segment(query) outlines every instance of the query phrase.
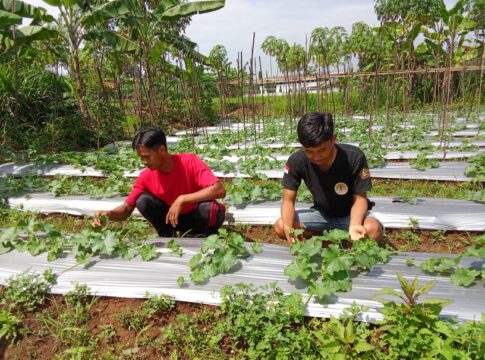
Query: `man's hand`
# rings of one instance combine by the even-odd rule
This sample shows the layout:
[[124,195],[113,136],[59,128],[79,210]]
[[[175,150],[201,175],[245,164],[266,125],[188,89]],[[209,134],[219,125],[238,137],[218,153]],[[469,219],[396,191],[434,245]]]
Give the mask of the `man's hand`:
[[170,207],[167,213],[166,218],[166,224],[171,223],[172,227],[176,227],[178,224],[178,218],[182,210],[183,204],[183,200],[181,196],[180,195]]
[[349,232],[351,240],[358,240],[366,236],[367,235],[367,231],[365,227],[362,225],[350,225],[349,228]]
[[295,229],[291,227],[287,226],[284,226],[285,230],[286,238],[288,242],[290,245],[299,241],[299,237],[303,232],[303,230],[301,229]]
[[91,223],[92,227],[95,228],[101,227],[105,225],[104,221],[100,218],[103,216],[105,216],[109,218],[109,215],[110,211],[105,210],[101,210],[95,212],[93,220]]

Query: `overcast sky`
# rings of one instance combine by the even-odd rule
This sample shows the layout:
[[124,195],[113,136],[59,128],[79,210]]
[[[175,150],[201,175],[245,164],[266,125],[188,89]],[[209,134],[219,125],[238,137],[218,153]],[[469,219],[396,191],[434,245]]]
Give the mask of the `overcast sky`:
[[[370,25],[379,25],[374,10],[374,0],[226,0],[226,6],[218,11],[193,16],[192,21],[186,32],[189,38],[198,43],[201,54],[208,55],[213,46],[220,44],[227,48],[229,60],[235,65],[238,52],[242,51],[244,62],[250,57],[253,32],[256,33],[254,55],[262,57],[263,68],[269,70],[269,60],[260,49],[261,44],[267,36],[271,35],[287,40],[290,45],[296,43],[305,46],[305,40],[316,27],[325,27],[344,26],[350,34],[352,23],[362,21]],[[41,0],[23,0],[29,3],[44,7],[53,15],[57,16],[57,9],[51,7]],[[455,4],[456,0],[444,0],[447,5]]]

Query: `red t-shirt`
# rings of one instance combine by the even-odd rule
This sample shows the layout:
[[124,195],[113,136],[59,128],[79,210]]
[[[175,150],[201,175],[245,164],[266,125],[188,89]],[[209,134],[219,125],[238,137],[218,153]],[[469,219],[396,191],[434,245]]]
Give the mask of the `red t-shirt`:
[[[152,170],[148,168],[142,171],[136,180],[132,189],[125,201],[131,206],[135,206],[137,198],[144,192],[148,191],[166,203],[170,206],[177,198],[180,195],[192,193],[212,185],[218,181],[218,179],[204,162],[196,154],[172,154],[173,167],[169,173],[165,174],[158,170]],[[183,206],[182,213],[188,213],[195,207],[195,203],[188,203]]]

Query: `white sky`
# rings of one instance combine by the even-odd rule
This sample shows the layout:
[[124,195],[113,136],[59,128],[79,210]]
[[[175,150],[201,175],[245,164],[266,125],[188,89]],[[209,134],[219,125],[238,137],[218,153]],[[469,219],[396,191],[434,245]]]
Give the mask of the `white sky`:
[[[375,0],[230,0],[226,0],[226,7],[214,12],[192,16],[192,21],[185,34],[199,45],[199,51],[207,56],[214,45],[220,44],[226,47],[230,61],[235,65],[238,52],[243,51],[243,60],[246,62],[250,56],[253,32],[256,33],[254,52],[255,57],[261,56],[263,68],[269,72],[269,59],[265,56],[260,47],[265,38],[270,35],[287,40],[290,45],[296,43],[305,46],[305,40],[316,27],[325,27],[344,26],[350,34],[352,23],[362,21],[372,26],[379,24],[374,11]],[[41,0],[23,0],[28,3],[46,8],[50,14],[57,16],[58,11]],[[455,4],[457,0],[444,0],[448,6]],[[273,65],[273,75],[275,70]]]

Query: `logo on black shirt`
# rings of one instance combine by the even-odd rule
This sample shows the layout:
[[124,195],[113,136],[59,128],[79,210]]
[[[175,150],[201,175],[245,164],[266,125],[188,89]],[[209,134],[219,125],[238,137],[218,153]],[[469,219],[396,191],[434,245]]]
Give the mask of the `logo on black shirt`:
[[342,182],[340,182],[336,184],[334,188],[335,192],[339,195],[343,195],[347,194],[348,190],[348,186],[344,183]]

